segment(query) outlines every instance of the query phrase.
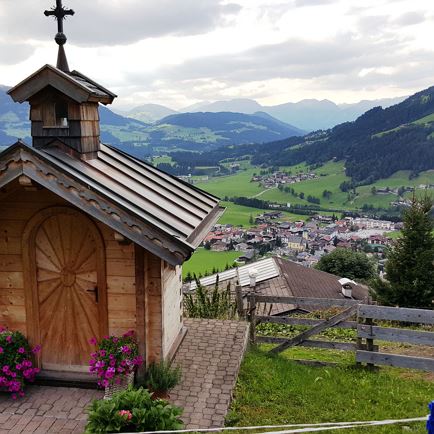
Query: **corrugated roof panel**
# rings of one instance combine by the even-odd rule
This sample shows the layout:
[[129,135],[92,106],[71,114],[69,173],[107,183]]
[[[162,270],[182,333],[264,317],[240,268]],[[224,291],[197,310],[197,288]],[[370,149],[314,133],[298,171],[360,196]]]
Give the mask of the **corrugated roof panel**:
[[239,268],[239,282],[242,287],[250,284],[250,279],[249,272],[253,269],[257,270],[256,282],[258,283],[275,277],[279,276],[280,273],[278,267],[277,267],[273,258],[268,258],[263,260],[243,266]]
[[[238,277],[239,283],[242,287],[250,285],[250,278],[249,273],[251,269],[256,269],[257,273],[256,282],[259,283],[266,280],[274,278],[280,275],[280,272],[273,258],[269,258],[229,270],[224,271],[220,273],[205,277],[199,280],[202,286],[210,286],[215,285],[218,274],[220,283]],[[196,290],[196,282],[191,282],[190,286],[190,290]]]

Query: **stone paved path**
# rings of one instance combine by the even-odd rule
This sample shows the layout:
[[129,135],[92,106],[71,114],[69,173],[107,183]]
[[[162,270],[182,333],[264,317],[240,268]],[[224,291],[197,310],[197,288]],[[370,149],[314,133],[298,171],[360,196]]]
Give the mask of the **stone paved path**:
[[[222,427],[230,402],[247,342],[248,323],[233,321],[199,320],[186,320],[188,332],[175,358],[175,364],[181,366],[183,371],[182,381],[171,393],[171,402],[184,408],[183,420],[188,428]],[[0,434],[30,433],[77,434],[83,432],[86,421],[86,408],[92,400],[103,396],[102,391],[72,388],[37,386],[29,386],[26,390],[26,396],[15,401],[11,400],[8,394],[0,393]]]
[[175,364],[182,367],[183,375],[182,382],[171,393],[171,402],[184,408],[183,419],[187,427],[192,429],[216,427],[223,427],[242,359],[247,345],[248,327],[247,323],[236,321],[199,320],[188,319],[186,323],[188,332],[174,360]]
[[0,394],[0,434],[31,433],[60,433],[64,434],[77,433],[83,433],[86,419],[85,409],[93,399],[103,397],[103,392],[94,390],[58,387],[31,386],[26,389],[26,397],[14,401],[6,394]]

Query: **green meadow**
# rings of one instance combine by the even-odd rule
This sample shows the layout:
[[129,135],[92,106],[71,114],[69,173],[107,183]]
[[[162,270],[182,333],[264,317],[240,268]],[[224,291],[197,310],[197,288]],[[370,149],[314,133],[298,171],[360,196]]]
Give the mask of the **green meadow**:
[[[316,169],[317,179],[304,181],[299,183],[289,185],[297,194],[304,193],[304,199],[274,188],[270,189],[265,189],[257,183],[250,182],[254,173],[259,173],[261,169],[257,167],[251,167],[234,175],[211,178],[206,182],[199,182],[197,186],[221,198],[228,197],[256,197],[263,200],[284,204],[299,205],[309,205],[307,199],[309,195],[320,199],[321,208],[353,210],[360,209],[364,204],[386,209],[390,207],[390,203],[397,200],[398,196],[394,194],[372,194],[372,187],[380,188],[417,187],[423,184],[434,184],[434,170],[423,172],[416,178],[409,180],[410,171],[400,171],[388,178],[379,180],[371,185],[356,187],[356,197],[349,197],[348,193],[341,191],[339,187],[343,182],[351,180],[345,174],[345,168],[344,163],[331,161]],[[304,172],[308,170],[304,163],[296,166],[282,167],[281,170],[289,170],[294,174],[300,171]],[[331,192],[330,197],[326,198],[322,195],[325,190]],[[233,223],[226,219],[224,223]],[[241,218],[244,223],[238,223],[245,224],[245,218]],[[245,161],[244,167],[248,167]],[[410,197],[411,193],[405,196]],[[233,220],[237,222],[241,220]]]
[[213,268],[215,268],[221,271],[225,269],[226,265],[232,265],[235,259],[237,259],[242,253],[233,251],[223,252],[215,252],[207,250],[203,248],[199,248],[193,255],[190,260],[183,264],[183,278],[189,273],[198,275],[200,274],[204,275],[212,272]]
[[[268,345],[250,348],[243,360],[231,409],[227,417],[227,426],[257,426],[287,424],[296,424],[379,420],[424,417],[428,412],[428,404],[434,397],[434,385],[429,375],[409,370],[402,370],[394,368],[382,368],[376,370],[355,367],[351,356],[340,351],[329,351],[331,360],[340,362],[338,366],[315,367],[298,364],[292,358],[320,360],[326,361],[325,350],[298,348],[288,350],[277,356],[271,356],[266,352]],[[363,427],[350,429],[348,432],[359,434],[366,433],[373,434],[426,433],[425,421],[380,427]],[[330,430],[331,433],[347,432],[347,430]]]

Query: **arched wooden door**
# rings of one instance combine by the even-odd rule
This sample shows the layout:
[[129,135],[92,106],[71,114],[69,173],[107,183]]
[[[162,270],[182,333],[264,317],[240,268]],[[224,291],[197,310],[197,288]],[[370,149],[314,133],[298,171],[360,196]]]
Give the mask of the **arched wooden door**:
[[36,216],[29,242],[29,255],[33,293],[33,310],[37,333],[35,337],[42,345],[40,364],[42,369],[60,371],[83,371],[87,369],[90,354],[94,349],[89,343],[89,339],[93,337],[99,338],[107,333],[106,286],[104,245],[99,232],[92,221],[80,212],[66,208],[53,208],[44,211]]

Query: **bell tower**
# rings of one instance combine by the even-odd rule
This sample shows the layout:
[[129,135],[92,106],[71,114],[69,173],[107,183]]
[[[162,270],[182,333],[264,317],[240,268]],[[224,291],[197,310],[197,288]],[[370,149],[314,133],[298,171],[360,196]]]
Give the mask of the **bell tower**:
[[64,46],[67,40],[63,30],[63,22],[67,16],[73,16],[75,11],[63,8],[62,0],[56,0],[56,7],[49,11],[45,11],[45,16],[52,16],[57,20],[58,30],[55,40],[59,47],[58,52],[57,66],[46,65],[16,86],[8,92],[14,101],[21,103],[27,101],[30,105],[31,134],[34,147],[39,149],[57,145],[63,149],[78,153],[81,158],[92,158],[100,148],[100,132],[99,103],[106,105],[112,103],[116,95],[77,71],[70,72]]

